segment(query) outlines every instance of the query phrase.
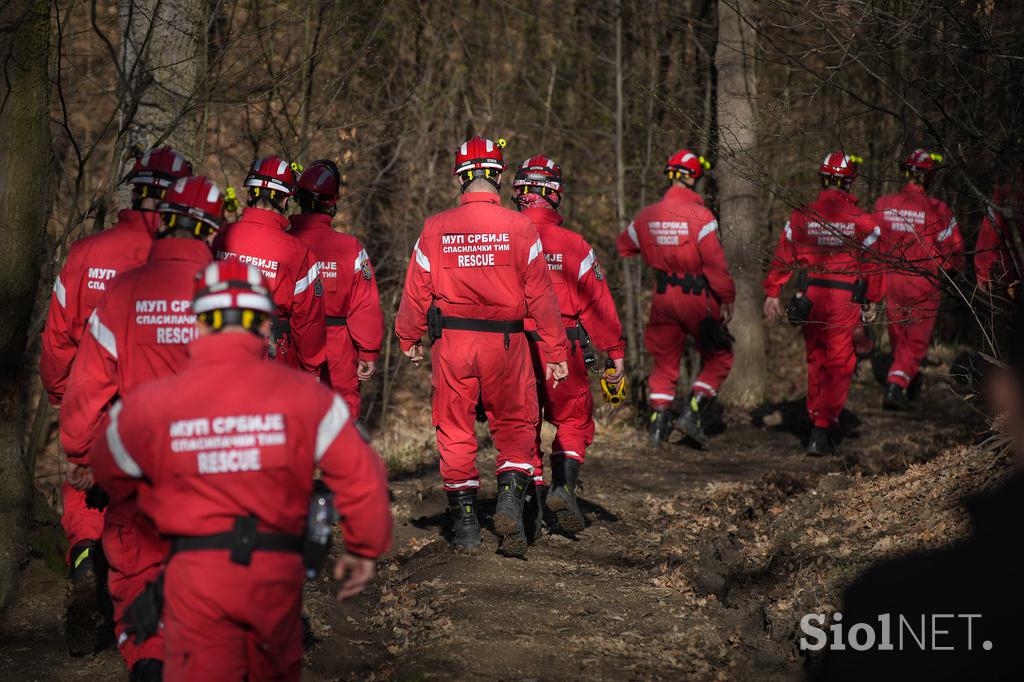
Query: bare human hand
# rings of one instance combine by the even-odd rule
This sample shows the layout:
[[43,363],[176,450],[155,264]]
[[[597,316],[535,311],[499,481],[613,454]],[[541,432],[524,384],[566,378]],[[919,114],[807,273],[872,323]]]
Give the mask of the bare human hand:
[[66,473],[66,482],[77,490],[85,491],[92,487],[94,483],[93,473],[90,467],[85,465],[80,465],[69,461]]
[[568,376],[568,366],[566,361],[556,363],[548,362],[546,365],[545,380],[553,379],[552,388],[556,388],[558,384]]
[[624,359],[622,358],[612,359],[614,366],[611,371],[606,371],[605,376],[605,380],[611,389],[615,389],[623,380],[625,376],[624,363]]
[[411,360],[414,366],[418,367],[422,361],[424,357],[423,347],[421,342],[417,342],[403,353]]
[[376,371],[376,362],[367,360],[359,360],[357,368],[357,377],[359,381],[364,382],[373,377]]
[[338,581],[344,581],[337,594],[337,600],[340,602],[359,594],[363,591],[376,574],[376,560],[365,558],[346,553],[339,558],[334,571],[334,578]]
[[774,322],[782,318],[782,311],[780,301],[778,297],[766,297],[763,310],[765,316],[769,322]]

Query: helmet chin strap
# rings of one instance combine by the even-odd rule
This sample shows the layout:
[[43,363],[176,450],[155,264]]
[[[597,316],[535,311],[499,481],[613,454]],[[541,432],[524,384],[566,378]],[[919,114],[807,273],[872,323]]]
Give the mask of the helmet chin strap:
[[462,173],[460,177],[462,177],[461,192],[465,193],[470,184],[477,180],[484,180],[491,184],[495,189],[495,191],[500,191],[501,186],[500,179],[500,173],[491,174],[490,169],[476,169]]
[[822,186],[827,189],[834,188],[849,193],[852,187],[853,182],[853,178],[842,178],[831,176],[822,176]]
[[520,211],[526,208],[549,208],[556,211],[560,208],[560,195],[554,192],[547,194],[542,194],[534,192],[524,192],[516,195],[515,202],[517,207]]

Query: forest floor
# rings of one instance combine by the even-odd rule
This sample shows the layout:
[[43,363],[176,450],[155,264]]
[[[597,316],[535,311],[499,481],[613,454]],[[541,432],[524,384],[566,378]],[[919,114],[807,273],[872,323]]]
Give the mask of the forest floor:
[[[879,409],[881,390],[863,365],[851,393],[840,456],[816,459],[805,456],[800,446],[803,407],[799,397],[750,413],[728,413],[709,449],[703,453],[673,442],[655,451],[624,419],[604,418],[584,469],[583,506],[590,526],[576,540],[544,532],[523,560],[499,557],[489,515],[494,503],[493,450],[485,436],[481,460],[484,545],[477,556],[453,555],[442,535],[446,505],[433,462],[392,475],[396,536],[373,589],[346,605],[334,604],[326,577],[307,586],[306,609],[317,641],[307,653],[306,680],[362,679],[794,679],[807,664],[797,649],[799,616],[835,607],[842,588],[871,562],[905,551],[940,545],[964,533],[967,523],[961,498],[996,482],[1009,467],[1005,458],[969,445],[985,432],[985,422],[942,378],[943,370],[930,370],[925,390],[908,414],[892,414]],[[125,679],[117,654],[109,650],[81,660],[66,657],[61,631],[64,580],[36,560],[27,567],[21,595],[0,620],[0,680]]]

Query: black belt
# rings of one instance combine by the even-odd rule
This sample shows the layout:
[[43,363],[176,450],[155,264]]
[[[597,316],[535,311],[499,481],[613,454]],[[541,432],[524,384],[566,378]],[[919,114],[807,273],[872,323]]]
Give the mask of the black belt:
[[848,291],[852,293],[856,293],[861,289],[861,285],[857,282],[850,282],[826,279],[818,278],[807,278],[805,289],[814,286],[824,288],[842,290]]
[[702,294],[708,287],[707,282],[703,275],[686,274],[680,277],[674,273],[670,273],[658,270],[655,270],[657,286],[657,293],[666,293],[668,286],[675,286],[679,287],[687,294]]
[[524,320],[495,320],[442,316],[441,318],[442,328],[447,329],[507,334],[524,332]]
[[278,533],[267,533],[256,531],[257,519],[253,517],[238,517],[233,531],[203,536],[178,536],[171,539],[170,555],[182,552],[212,550],[229,550],[231,562],[248,566],[253,551],[264,551],[303,554],[303,537]]
[[524,332],[524,320],[491,320],[471,318],[453,317],[441,315],[440,319],[442,329],[446,329],[492,333],[499,333],[504,335],[504,344],[506,351],[510,347],[510,334]]
[[338,327],[347,326],[347,318],[343,316],[342,317],[332,316],[326,316],[326,327]]
[[[581,341],[581,334],[580,327],[565,327],[566,336],[569,340],[577,342]],[[526,331],[525,333],[528,340],[535,342],[540,342],[542,339],[538,331]]]
[[851,302],[864,304],[866,301],[867,283],[864,279],[859,279],[853,282],[813,277],[809,277],[805,271],[801,271],[798,276],[797,285],[800,290],[806,292],[809,287],[815,287],[847,291],[851,293]]

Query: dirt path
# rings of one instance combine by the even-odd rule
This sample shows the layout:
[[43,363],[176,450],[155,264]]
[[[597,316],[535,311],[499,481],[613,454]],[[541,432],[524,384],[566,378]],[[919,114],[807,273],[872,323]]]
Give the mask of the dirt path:
[[[800,403],[731,418],[706,453],[671,444],[655,452],[643,447],[641,438],[624,425],[601,431],[584,470],[584,508],[590,525],[577,541],[544,533],[523,561],[498,557],[496,536],[485,528],[483,549],[477,556],[453,556],[441,536],[445,504],[434,467],[394,479],[395,547],[372,591],[344,608],[332,604],[325,580],[308,587],[307,608],[318,642],[308,655],[307,680],[386,678],[615,679],[669,678],[788,679],[800,673],[794,648],[768,638],[759,588],[728,585],[728,556],[690,567],[671,549],[678,533],[702,527],[699,519],[716,512],[703,501],[712,488],[769,480],[771,493],[758,498],[745,513],[755,517],[763,507],[785,505],[787,494],[805,491],[827,473],[896,471],[933,456],[949,444],[972,437],[978,425],[964,419],[965,407],[945,386],[933,381],[911,414],[896,417],[878,410],[879,390],[866,376],[854,389],[850,407],[857,415],[839,458],[805,458],[791,429]],[[32,568],[21,598],[0,622],[0,679],[123,679],[113,652],[75,661],[65,657],[59,630],[62,582],[42,569]],[[494,478],[487,476],[481,502],[485,513],[493,510]],[[493,451],[485,454],[480,470],[493,471]],[[672,578],[682,566],[692,578],[684,583]],[[709,532],[708,543],[721,540]]]
[[[356,612],[325,612],[325,623],[334,635],[311,654],[312,680],[378,676],[399,678],[602,679],[669,678],[788,679],[800,672],[795,656],[768,640],[758,606],[739,587],[720,609],[697,608],[724,595],[720,566],[696,567],[697,590],[673,584],[670,545],[679,514],[698,513],[707,487],[763,480],[786,481],[789,491],[803,491],[828,472],[903,470],[909,463],[933,457],[950,443],[970,437],[972,427],[964,422],[962,404],[944,385],[928,388],[914,413],[897,418],[874,407],[880,399],[878,386],[866,381],[855,388],[852,404],[861,421],[844,443],[844,458],[811,459],[802,454],[797,437],[786,430],[802,406],[786,405],[768,419],[775,427],[755,426],[749,416],[727,426],[708,452],[696,452],[678,444],[650,452],[628,428],[601,433],[585,468],[585,509],[590,525],[577,541],[546,533],[530,550],[526,561],[496,556],[497,538],[485,529],[483,552],[473,557],[453,555],[440,535],[445,502],[433,469],[395,483],[396,557],[386,565],[379,588]],[[482,492],[484,512],[493,509],[493,481]],[[778,495],[767,495],[764,505],[779,505]]]

